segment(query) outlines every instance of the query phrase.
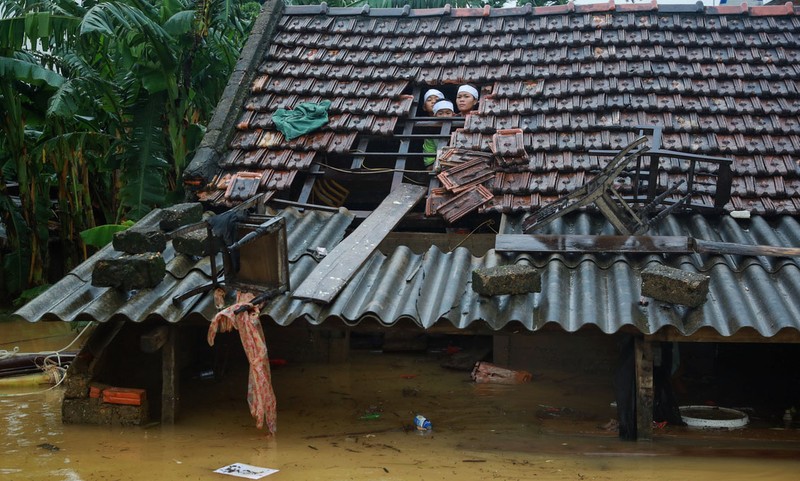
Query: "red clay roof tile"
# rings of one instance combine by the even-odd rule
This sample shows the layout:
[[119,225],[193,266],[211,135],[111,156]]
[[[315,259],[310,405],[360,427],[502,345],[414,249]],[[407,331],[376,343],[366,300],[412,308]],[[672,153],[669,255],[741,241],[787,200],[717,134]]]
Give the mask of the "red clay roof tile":
[[[547,176],[559,169],[583,173],[600,165],[585,150],[620,148],[639,125],[663,127],[661,147],[733,156],[733,172],[772,178],[745,191],[777,196],[787,195],[775,175],[787,175],[787,182],[798,177],[794,160],[800,151],[799,47],[796,32],[800,23],[792,6],[704,9],[713,16],[698,14],[702,6],[658,6],[654,3],[633,5],[610,3],[604,5],[503,9],[341,9],[288,7],[262,65],[238,121],[229,152],[219,166],[232,171],[249,166],[278,167],[292,151],[290,164],[302,170],[309,168],[314,150],[347,154],[358,134],[392,135],[399,120],[411,115],[414,98],[410,88],[473,82],[484,88],[478,112],[467,117],[463,128],[455,131],[450,142],[463,148],[489,150],[491,135],[497,129],[520,128],[528,154],[533,154],[526,168]],[[294,108],[299,102],[331,99],[330,124],[318,132],[288,143],[274,129],[270,114],[280,108]],[[517,209],[542,198],[518,196],[513,200],[490,203],[486,209]],[[796,209],[796,202],[779,203],[748,203],[758,209]],[[572,185],[579,175],[565,174],[560,185]],[[671,162],[676,175],[686,168]],[[733,196],[730,205],[747,202]],[[762,157],[770,158],[770,174]],[[286,182],[264,183],[286,187]],[[630,133],[614,132],[622,127]],[[220,198],[208,192],[206,198]]]

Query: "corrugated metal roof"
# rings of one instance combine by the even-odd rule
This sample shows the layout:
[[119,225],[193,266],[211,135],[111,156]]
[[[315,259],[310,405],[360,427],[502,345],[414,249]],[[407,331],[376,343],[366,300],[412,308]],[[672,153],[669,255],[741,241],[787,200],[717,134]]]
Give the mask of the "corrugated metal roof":
[[[172,302],[173,297],[210,282],[211,278],[210,258],[206,257],[197,259],[177,253],[169,242],[167,248],[162,254],[166,263],[166,276],[159,285],[152,289],[145,289],[126,293],[113,288],[95,287],[91,285],[92,270],[99,259],[121,257],[123,253],[116,251],[109,245],[99,251],[42,294],[13,314],[28,320],[53,319],[68,321],[84,320],[102,322],[117,319],[136,322],[162,319],[172,323],[190,318],[210,320],[216,312],[210,295],[198,296],[188,299],[177,305]],[[331,249],[341,241],[354,216],[350,212],[343,209],[335,213],[312,211],[302,214],[293,209],[287,209],[277,214],[285,218],[287,226],[287,243],[290,265],[307,263],[311,256],[306,249],[317,247]],[[296,274],[303,271],[290,267],[290,285],[298,285],[300,281]],[[139,222],[146,223],[153,216],[158,215],[157,209]],[[219,257],[216,262],[219,267],[223,263]]]
[[[687,336],[706,326],[727,337],[748,326],[767,338],[784,328],[800,330],[800,265],[796,260],[766,257],[687,255],[506,255],[491,250],[478,258],[462,247],[446,253],[435,246],[419,254],[402,245],[387,254],[375,252],[330,306],[292,299],[290,293],[277,297],[262,312],[262,317],[284,326],[299,321],[317,325],[331,321],[353,325],[369,317],[387,326],[407,320],[427,329],[443,319],[462,329],[478,322],[497,330],[513,322],[533,332],[552,322],[570,333],[590,324],[609,334],[631,325],[648,335],[670,325]],[[209,259],[196,260],[177,254],[170,245],[164,255],[169,273],[157,288],[126,294],[113,289],[91,287],[91,269],[99,258],[117,255],[110,247],[103,249],[40,296],[14,314],[30,321],[42,319],[105,321],[119,319],[141,322],[158,319],[174,322],[186,319],[211,319],[215,312],[209,293],[186,301],[179,307],[171,302],[173,296],[210,281]],[[794,218],[735,220],[729,217],[709,218],[698,215],[666,218],[651,235],[687,235],[709,240],[781,246],[798,246],[800,226]],[[308,212],[286,209],[280,213],[287,221],[291,285],[296,287],[318,264],[306,249],[316,247],[333,248],[343,237],[353,215],[343,209],[336,213]],[[640,270],[655,262],[694,272],[703,272],[711,277],[708,302],[696,309],[640,298]],[[476,268],[512,263],[525,261],[542,270],[542,292],[523,295],[483,297],[471,290],[471,272]],[[546,233],[571,234],[614,234],[613,228],[600,217],[583,213],[553,222]]]

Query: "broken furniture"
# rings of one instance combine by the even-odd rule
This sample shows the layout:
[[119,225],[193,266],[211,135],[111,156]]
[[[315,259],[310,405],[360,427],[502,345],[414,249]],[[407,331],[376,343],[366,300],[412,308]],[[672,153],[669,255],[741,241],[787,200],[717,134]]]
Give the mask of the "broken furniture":
[[[223,285],[228,288],[258,293],[252,304],[258,304],[273,296],[289,290],[289,278],[285,220],[279,216],[252,215],[246,216],[239,211],[234,209],[200,223],[181,229],[181,234],[204,228],[206,229],[211,272],[211,282],[173,297],[173,302],[178,303],[195,295],[207,292]],[[222,268],[217,268],[217,254],[221,254],[223,264]]]
[[[730,199],[731,187],[730,159],[686,153],[645,146],[649,138],[643,135],[620,151],[589,151],[595,154],[616,156],[595,176],[581,187],[534,212],[523,221],[522,228],[526,233],[539,228],[572,211],[594,204],[619,233],[627,235],[641,235],[648,231],[650,227],[671,212],[679,208],[700,210],[709,208],[703,203],[692,204],[692,198],[697,195],[713,195],[713,210],[720,212]],[[676,179],[669,175],[667,169],[671,162],[690,162],[685,178]],[[645,130],[652,130],[652,146],[659,146],[661,142],[661,129],[657,128],[641,129],[639,134],[644,134]],[[699,163],[705,164],[700,175]]]

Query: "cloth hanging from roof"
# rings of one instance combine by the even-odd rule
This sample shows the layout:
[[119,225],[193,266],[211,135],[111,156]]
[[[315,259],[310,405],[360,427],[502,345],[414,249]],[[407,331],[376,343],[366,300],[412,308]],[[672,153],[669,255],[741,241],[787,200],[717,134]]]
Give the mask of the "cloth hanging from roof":
[[272,116],[274,124],[284,135],[287,140],[291,140],[305,134],[313,131],[328,123],[328,109],[332,102],[328,100],[324,100],[319,103],[305,102],[299,104],[293,110],[279,109]]
[[[228,332],[234,329],[238,330],[242,343],[250,365],[247,399],[251,414],[256,420],[256,425],[259,429],[263,428],[265,421],[269,433],[275,433],[277,429],[277,411],[275,395],[271,383],[271,374],[264,334],[258,317],[260,312],[259,307],[250,303],[255,296],[251,293],[238,292],[236,302],[217,313],[210,325],[207,336],[209,345],[213,346],[215,338],[217,332]],[[214,293],[215,305],[220,309],[224,304],[225,290],[217,288]]]

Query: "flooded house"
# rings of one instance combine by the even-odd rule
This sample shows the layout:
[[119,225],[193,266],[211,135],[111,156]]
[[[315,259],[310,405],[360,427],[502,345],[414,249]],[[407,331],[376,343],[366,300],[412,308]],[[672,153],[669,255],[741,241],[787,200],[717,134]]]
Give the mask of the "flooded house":
[[[700,346],[752,348],[752,366],[783,348],[796,367],[799,332],[800,175],[800,10],[793,6],[614,4],[429,9],[297,6],[266,0],[200,148],[184,176],[191,203],[154,212],[131,229],[131,238],[103,249],[16,314],[26,319],[92,320],[99,323],[83,363],[76,363],[64,404],[65,418],[80,422],[90,403],[91,382],[135,384],[149,392],[150,414],[170,424],[177,417],[182,365],[216,314],[212,290],[221,284],[263,294],[260,319],[278,351],[313,336],[316,359],[341,360],[355,340],[377,335],[386,345],[439,335],[482,336],[489,342],[494,363],[523,369],[550,364],[595,371],[618,384],[617,404],[630,438],[651,439],[654,411],[672,352],[687,362],[722,362]],[[465,84],[479,101],[460,116],[438,117],[424,107],[431,89],[455,104]],[[776,394],[788,409],[800,394],[796,368],[789,368]],[[228,216],[234,231],[230,239],[218,243],[202,211]],[[98,274],[98,266],[135,257],[139,267]]]

